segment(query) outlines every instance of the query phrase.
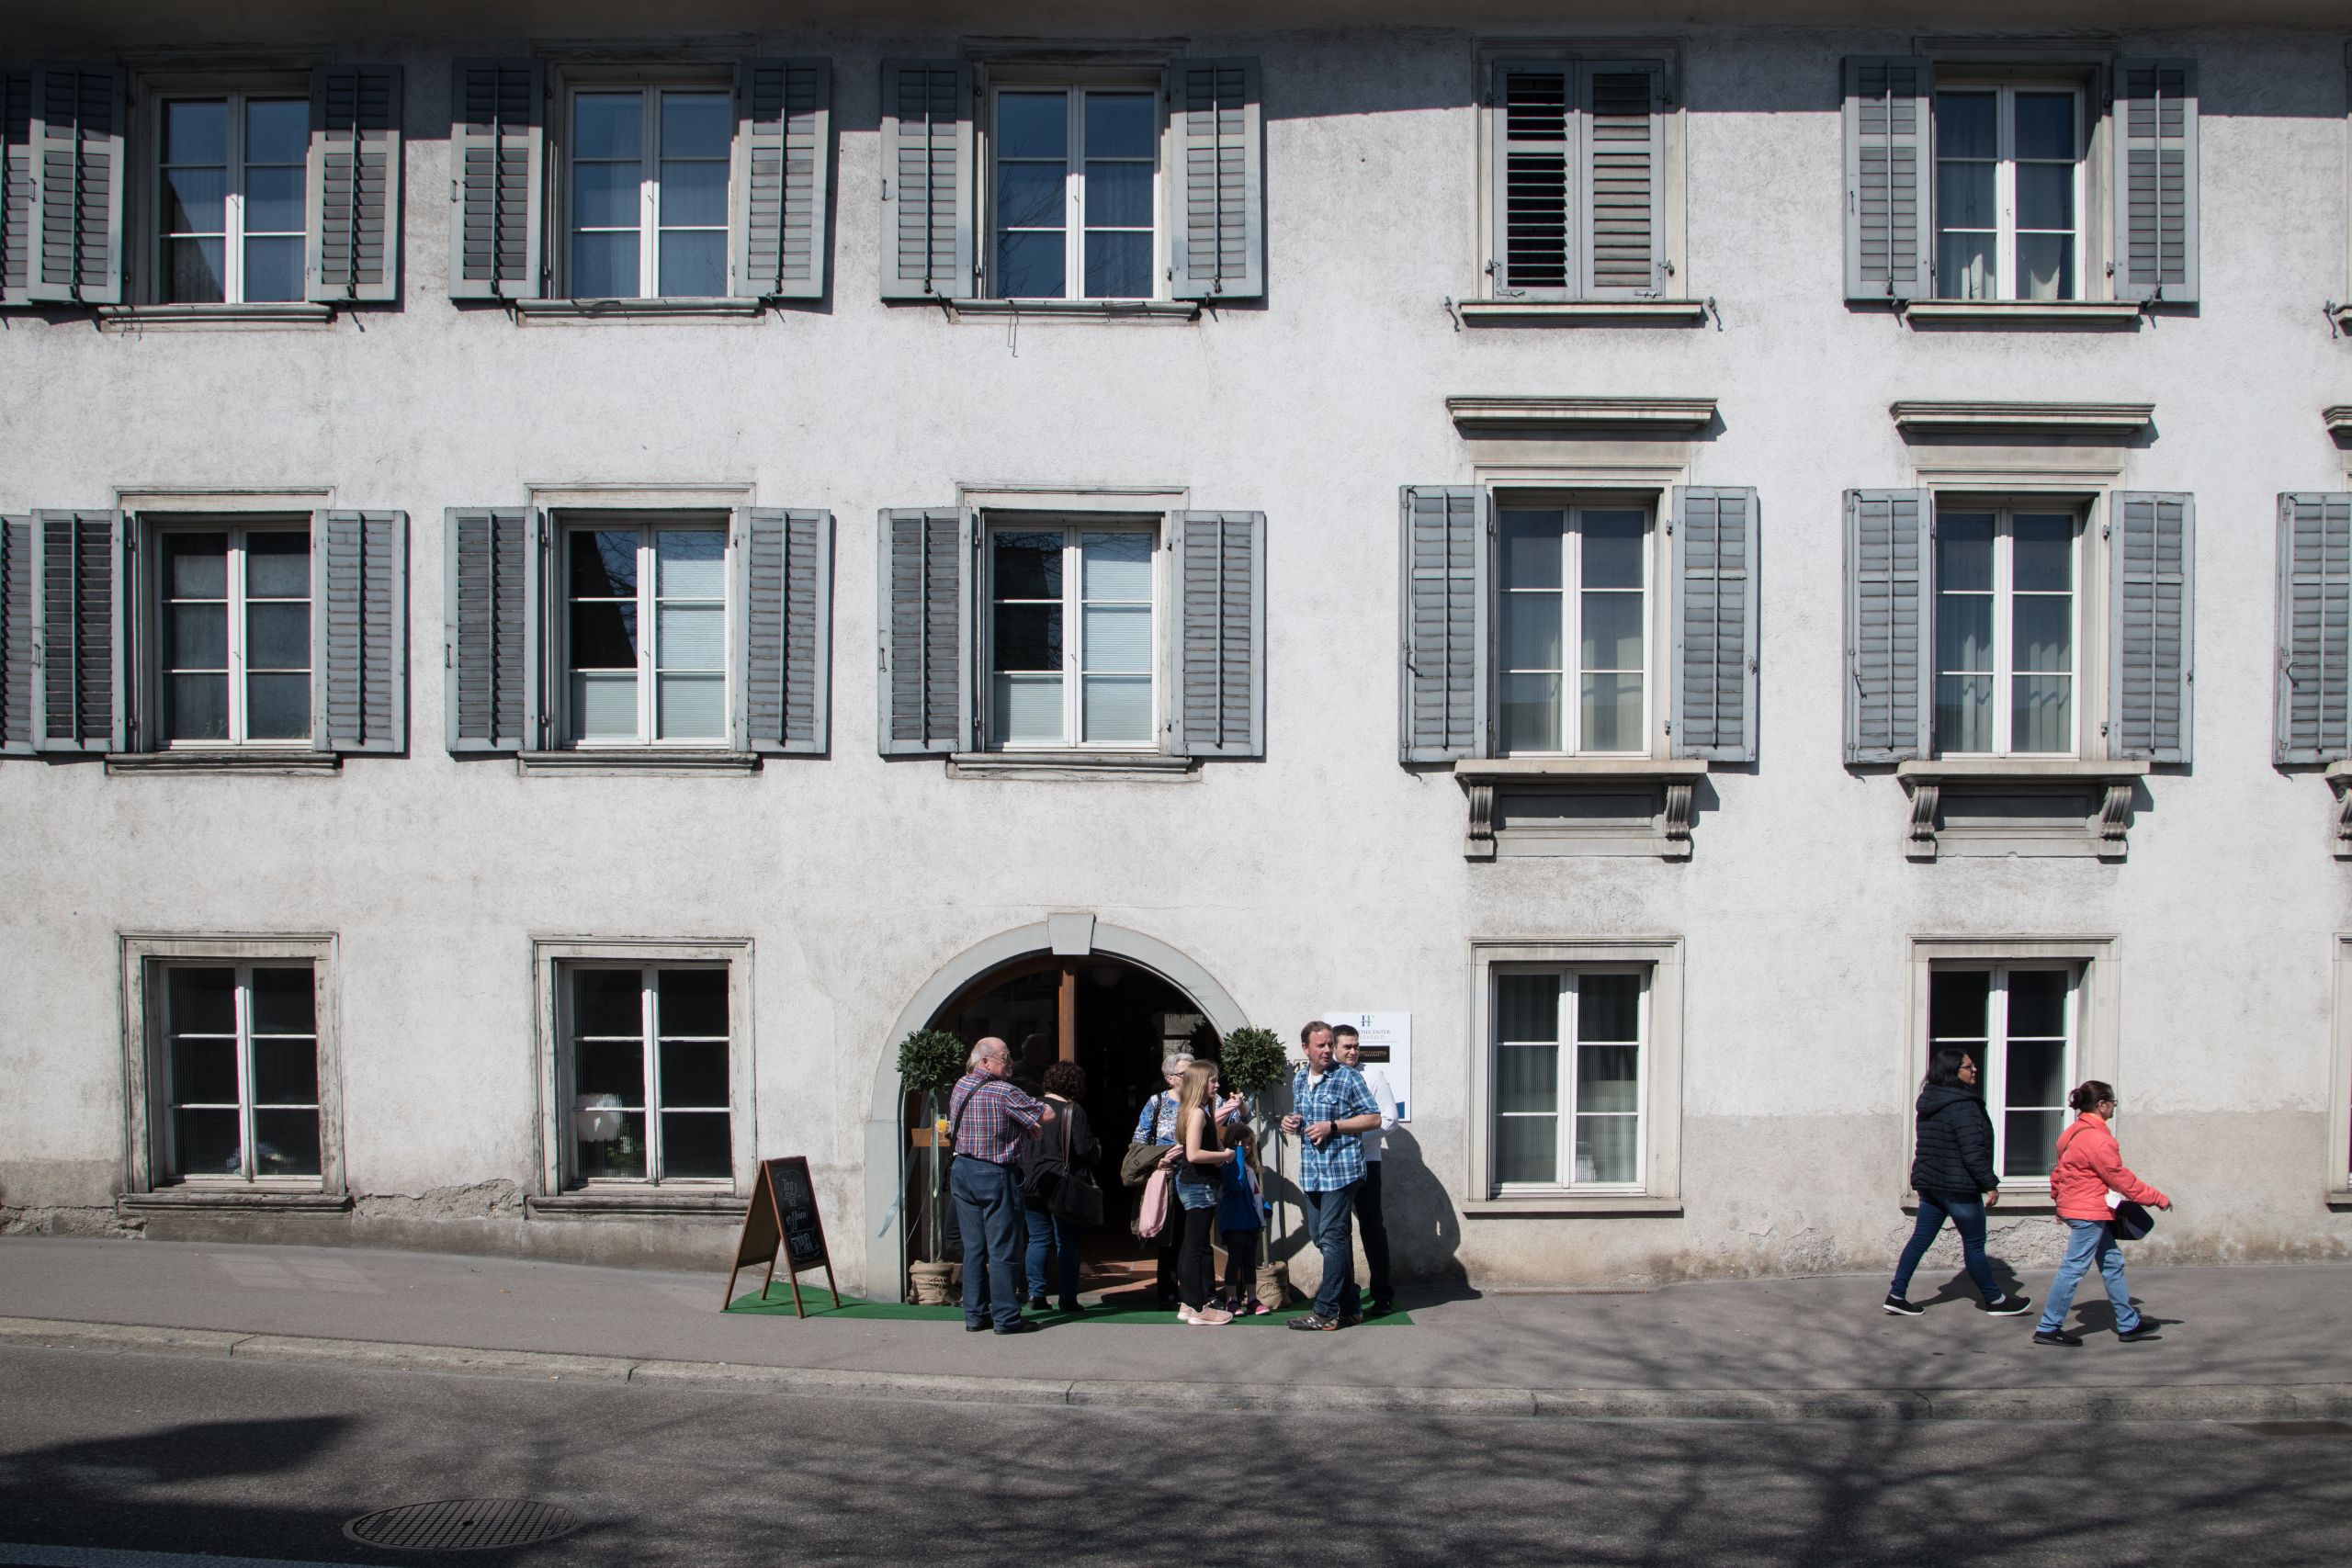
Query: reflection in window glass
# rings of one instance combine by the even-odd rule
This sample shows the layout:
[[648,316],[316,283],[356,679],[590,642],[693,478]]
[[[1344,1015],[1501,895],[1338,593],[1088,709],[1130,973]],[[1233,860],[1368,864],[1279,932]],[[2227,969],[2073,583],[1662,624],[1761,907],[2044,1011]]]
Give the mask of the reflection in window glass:
[[1005,746],[1070,744],[1135,748],[1155,740],[1155,535],[1145,527],[999,527],[989,534],[990,682],[989,734]]
[[1935,743],[1940,755],[2068,754],[2076,749],[2075,712],[2076,519],[2073,513],[1939,509],[1936,522]]
[[311,734],[311,540],[307,528],[236,527],[220,530],[162,530],[157,536],[157,670],[161,735],[166,745],[308,740]]
[[1008,299],[1147,299],[1155,293],[1153,271],[1159,109],[1156,94],[1131,90],[1023,88],[997,94],[993,156],[995,293]]
[[727,970],[717,966],[665,968],[583,964],[568,969],[571,1169],[580,1181],[727,1180],[732,1178],[729,1035]]
[[708,298],[725,295],[733,112],[730,94],[704,90],[633,88],[584,91],[573,95],[570,142],[571,214],[570,291],[573,298]]
[[575,743],[605,745],[655,741],[701,744],[726,740],[729,730],[727,681],[727,536],[717,526],[574,527],[566,532],[566,615],[571,738]]
[[308,99],[229,96],[209,98],[172,98],[163,101],[160,132],[157,294],[164,301],[194,303],[287,301],[302,299],[310,107]]
[[[1494,1087],[1492,1120],[1492,1180],[1496,1187],[1579,1185],[1638,1186],[1643,1179],[1643,1091],[1647,990],[1646,975],[1618,970],[1498,974],[1494,983]],[[1563,1052],[1573,1052],[1567,1075],[1563,1074]]]
[[2078,298],[2080,166],[2079,95],[2070,88],[2005,85],[1943,89],[1935,94],[1935,289],[1939,298],[1961,299],[2066,299]]
[[317,1178],[322,1173],[314,975],[308,964],[264,964],[238,965],[175,964],[162,967],[162,1076],[166,1106],[163,1168],[169,1179],[185,1181]]
[[1498,538],[1501,739],[1506,752],[1641,753],[1647,751],[1646,692],[1648,513],[1635,508],[1575,506],[1499,508]]
[[1996,1170],[2004,1178],[2045,1179],[2053,1167],[2055,1140],[2069,1118],[2064,1103],[2075,1077],[2075,1001],[2078,973],[2071,967],[1962,967],[1938,964],[1931,970],[1929,987],[1929,1043],[1961,1045],[1978,1066],[1979,1085],[1994,1126]]

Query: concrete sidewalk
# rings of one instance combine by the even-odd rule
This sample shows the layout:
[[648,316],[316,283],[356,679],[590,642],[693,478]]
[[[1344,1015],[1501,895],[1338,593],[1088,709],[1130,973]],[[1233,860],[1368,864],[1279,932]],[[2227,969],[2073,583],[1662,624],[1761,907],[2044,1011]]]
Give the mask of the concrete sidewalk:
[[[924,1398],[1281,1408],[1319,1405],[1527,1415],[2047,1419],[2352,1417],[2352,1265],[2132,1269],[2133,1295],[2165,1329],[2160,1340],[2128,1347],[2098,1331],[2076,1351],[2031,1346],[2032,1318],[1986,1318],[1962,1282],[1923,1279],[1913,1292],[1930,1310],[1917,1320],[1883,1314],[1879,1276],[1707,1282],[1589,1293],[1401,1298],[1414,1324],[1310,1337],[1250,1325],[1205,1333],[1176,1326],[1071,1324],[1014,1339],[967,1335],[951,1322],[745,1316],[719,1312],[725,1277],[589,1268],[515,1259],[319,1248],[18,1237],[0,1243],[0,1342],[534,1376],[741,1385],[781,1392]],[[2095,1285],[2076,1303],[2075,1326],[2103,1331],[2109,1312]]]

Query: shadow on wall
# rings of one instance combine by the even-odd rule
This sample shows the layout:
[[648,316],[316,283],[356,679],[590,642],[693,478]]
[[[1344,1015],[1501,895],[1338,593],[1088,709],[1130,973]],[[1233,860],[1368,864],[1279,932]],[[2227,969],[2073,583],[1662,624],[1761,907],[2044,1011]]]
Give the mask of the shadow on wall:
[[[1462,1237],[1460,1218],[1443,1183],[1429,1169],[1410,1129],[1400,1124],[1386,1133],[1383,1168],[1383,1204],[1396,1284],[1422,1297],[1433,1293],[1442,1298],[1475,1296],[1459,1257]],[[1320,1275],[1319,1261],[1306,1229],[1304,1194],[1296,1180],[1296,1141],[1285,1141],[1280,1175],[1270,1166],[1264,1174],[1267,1195],[1295,1223],[1275,1235],[1270,1247],[1271,1260],[1289,1268],[1294,1288],[1310,1296]],[[1367,1281],[1360,1247],[1356,1280],[1360,1286]]]

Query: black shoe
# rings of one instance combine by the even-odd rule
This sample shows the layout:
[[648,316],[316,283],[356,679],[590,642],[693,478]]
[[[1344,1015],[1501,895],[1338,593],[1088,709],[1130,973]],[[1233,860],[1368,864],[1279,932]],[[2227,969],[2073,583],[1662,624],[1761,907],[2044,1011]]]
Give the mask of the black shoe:
[[1984,1303],[1984,1311],[1990,1315],[2002,1316],[2020,1315],[2030,1310],[2030,1299],[2017,1294],[2005,1294]]
[[1029,1311],[1042,1313],[1048,1310],[1048,1303],[1046,1298],[1041,1294],[1031,1297],[1026,1303]]
[[967,1321],[964,1326],[967,1332],[973,1333],[988,1331],[992,1325],[985,1320],[980,1322],[974,1322]]
[[1295,1330],[1326,1332],[1337,1330],[1341,1325],[1338,1319],[1325,1317],[1311,1312],[1291,1320],[1287,1326]]
[[1034,1333],[1040,1331],[1040,1325],[1033,1320],[1023,1318],[1008,1325],[998,1326],[994,1329],[994,1333],[1001,1336]]
[[1336,1321],[1339,1328],[1348,1328],[1363,1325],[1365,1315],[1362,1311],[1351,1313],[1342,1313]]
[[1395,1304],[1392,1299],[1375,1299],[1370,1303],[1365,1315],[1376,1317],[1386,1316],[1395,1311]]
[[2160,1337],[2158,1326],[2152,1321],[2143,1318],[2138,1325],[2128,1331],[2118,1331],[2116,1337],[2120,1343],[2134,1343],[2156,1339]]
[[1059,1313],[1067,1314],[1076,1314],[1083,1313],[1085,1309],[1084,1304],[1077,1298],[1066,1298],[1059,1303],[1057,1309]]
[[2068,1333],[2063,1329],[2039,1330],[2032,1336],[2032,1343],[2037,1345],[2078,1348],[2084,1343],[2080,1336]]
[[1883,1300],[1883,1310],[1893,1314],[1911,1316],[1922,1315],[1925,1308],[1912,1303],[1904,1297],[1890,1293]]

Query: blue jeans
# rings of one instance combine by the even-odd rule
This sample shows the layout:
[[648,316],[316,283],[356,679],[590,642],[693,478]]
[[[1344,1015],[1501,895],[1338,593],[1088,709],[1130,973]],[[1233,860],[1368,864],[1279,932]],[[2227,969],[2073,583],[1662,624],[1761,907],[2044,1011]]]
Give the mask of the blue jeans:
[[963,1308],[967,1325],[987,1324],[992,1314],[997,1328],[1008,1327],[1020,1320],[1018,1249],[1022,1230],[1022,1202],[1018,1169],[959,1155],[953,1162],[951,1185],[963,1240]]
[[1961,1238],[1966,1272],[1987,1303],[2000,1297],[1985,1252],[1986,1215],[1982,1201],[1974,1194],[1920,1192],[1914,1232],[1900,1256],[1889,1294],[1904,1299],[1917,1268],[1949,1217]]
[[1353,1314],[1360,1310],[1360,1292],[1353,1278],[1351,1223],[1356,1184],[1329,1191],[1308,1191],[1304,1193],[1310,1237],[1322,1260],[1322,1276],[1314,1305],[1316,1315],[1328,1318]]
[[2095,1261],[2101,1273],[2113,1312],[2117,1332],[2128,1333],[2139,1325],[2141,1315],[2130,1301],[2122,1256],[2115,1242],[2110,1223],[2067,1219],[2070,1234],[2066,1254],[2052,1281],[2037,1328],[2043,1333],[2061,1329],[2077,1287]]
[[1034,1204],[1026,1204],[1024,1216],[1027,1227],[1026,1269],[1029,1297],[1035,1299],[1046,1296],[1046,1261],[1049,1251],[1056,1256],[1059,1299],[1063,1303],[1075,1300],[1078,1293],[1081,1229],[1076,1220],[1067,1216],[1059,1216]]

